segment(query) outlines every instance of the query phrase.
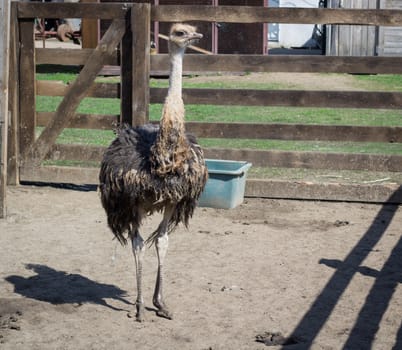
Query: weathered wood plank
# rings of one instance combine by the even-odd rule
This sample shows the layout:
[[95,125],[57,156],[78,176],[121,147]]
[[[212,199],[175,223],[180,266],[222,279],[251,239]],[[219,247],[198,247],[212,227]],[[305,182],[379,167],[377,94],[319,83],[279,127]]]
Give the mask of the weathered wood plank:
[[[270,8],[247,6],[230,6],[174,5],[152,6],[151,20],[165,22],[196,21],[238,23],[288,23],[311,24],[348,24],[392,26],[402,25],[402,10],[344,9],[304,8]],[[21,2],[18,7],[18,18],[79,18],[120,19],[124,18],[129,5],[125,4],[108,4],[102,3],[98,4],[58,3],[41,3]]]
[[[186,104],[234,105],[257,106],[315,107],[352,108],[367,108],[398,109],[402,108],[402,92],[396,92],[350,91],[323,91],[301,90],[254,90],[232,89],[183,89],[183,99]],[[87,93],[87,97],[120,98],[120,84],[98,83],[94,83],[89,89]],[[36,81],[37,95],[54,96],[64,96],[70,86],[62,82],[54,81]],[[150,103],[163,103],[167,93],[167,88],[150,88]]]
[[[298,90],[252,90],[230,89],[183,89],[183,99],[185,104],[237,105],[260,106],[315,107],[352,108],[371,108],[398,109],[402,108],[402,93],[398,92],[380,92],[358,91],[320,91]],[[166,88],[151,88],[151,103],[162,103],[166,94]]]
[[400,193],[400,185],[392,184],[381,185],[377,184],[364,185],[360,184],[316,183],[293,181],[267,180],[254,179],[246,180],[245,197],[259,197],[287,199],[318,200],[340,201],[363,202],[398,204],[402,203],[402,196]]
[[[36,48],[36,65],[45,64],[70,65],[84,65],[88,59],[91,55],[94,49],[79,49],[57,48]],[[117,50],[114,53],[105,59],[104,64],[107,65],[114,65],[118,66],[120,64],[118,59]]]
[[86,146],[70,144],[67,145],[63,144],[55,144],[49,154],[49,159],[54,161],[59,160],[75,160],[85,162],[100,162],[106,149],[105,147],[99,146]]
[[298,141],[302,140],[321,141],[367,142],[379,142],[392,143],[397,142],[402,143],[402,127],[387,127],[336,125],[316,125],[277,123],[216,123],[194,122],[186,122],[186,129],[187,131],[203,138],[224,138],[247,139],[272,139]]
[[[152,7],[151,19],[155,21],[168,22],[193,21],[223,22],[232,23],[288,23],[311,24],[344,24],[394,26],[402,25],[402,11],[383,9],[379,10],[365,9],[335,9],[313,8],[272,8],[241,6],[218,6],[186,5],[162,5]],[[39,3],[21,2],[18,7],[18,18],[81,18],[120,19],[124,18],[128,7],[134,5],[120,4],[110,4],[102,3],[98,4],[82,3]]]
[[18,18],[52,18],[56,19],[61,18],[86,18],[109,19],[124,19],[129,6],[124,3],[48,3],[26,2],[20,2],[18,5]]
[[340,24],[394,26],[402,25],[402,10],[347,9],[301,8],[285,8],[238,6],[225,6],[179,5],[161,5],[159,6],[153,6],[151,16],[152,20],[164,22],[197,21],[236,23],[287,23],[310,24]]
[[4,218],[6,214],[7,162],[8,136],[8,122],[9,118],[8,115],[9,110],[8,105],[9,66],[9,50],[10,20],[10,5],[8,0],[0,0],[0,16],[2,19],[0,23],[0,218]]
[[[402,143],[402,127],[385,127],[330,125],[280,124],[282,123],[226,123],[186,122],[186,130],[198,137],[205,138],[225,138],[248,139],[268,139],[289,140],[293,141],[298,140],[329,141],[366,142]],[[118,116],[114,115],[99,115],[77,114],[71,118],[68,127],[74,128],[97,129],[109,130],[115,128],[118,124]],[[37,119],[38,126],[46,126],[54,115],[54,113],[48,112],[37,112]]]
[[387,171],[394,172],[402,172],[402,156],[396,155],[355,154],[353,153],[333,153],[276,151],[241,149],[228,149],[208,148],[203,151],[207,158],[220,159],[228,159],[248,161],[252,163],[256,166],[267,167],[301,168],[312,169],[347,170]]
[[[349,57],[327,56],[295,55],[200,55],[188,54],[184,56],[183,67],[184,73],[195,72],[306,72],[304,73],[315,72],[338,73],[402,74],[402,57]],[[169,67],[169,59],[167,54],[159,54],[157,55],[151,55],[151,71],[168,71]]]
[[[343,201],[361,202],[386,203],[402,204],[402,196],[394,194],[401,190],[399,185],[393,184],[377,185],[379,184],[364,185],[324,183],[323,184],[302,182],[274,180],[246,179],[245,197],[286,198],[316,200]],[[32,168],[26,167],[21,168],[21,180],[25,181],[76,184],[98,184],[98,180],[99,168],[86,168],[70,167],[44,166]]]
[[10,185],[17,185],[19,182],[19,125],[19,101],[18,92],[19,94],[18,84],[19,42],[17,14],[17,3],[11,1],[10,28],[10,37],[9,82],[9,108],[11,115],[8,131],[8,153],[7,157],[8,161],[7,168],[7,183]]
[[149,100],[150,102],[149,87],[150,59],[150,18],[151,8],[149,4],[143,3],[139,4],[134,4],[131,11],[132,48],[132,125],[141,125],[147,123],[149,118]]
[[[398,155],[383,155],[369,154],[347,153],[333,153],[311,152],[258,150],[248,149],[234,149],[212,148],[205,148],[204,151],[206,158],[219,159],[227,159],[251,162],[254,166],[265,167],[299,168],[314,169],[343,170],[359,170],[393,172],[402,172],[402,156]],[[104,152],[104,148],[100,147],[75,145],[66,145],[58,144],[53,147],[52,152],[57,152],[57,159],[67,160],[100,161],[100,156]],[[99,156],[92,159],[88,159],[88,154]],[[52,159],[52,154],[49,159]]]
[[[82,48],[95,48],[97,45],[99,38],[99,23],[97,19],[93,19],[83,18],[82,17],[81,26]],[[79,2],[84,3],[98,3],[98,0],[82,0]]]
[[43,166],[35,167],[23,166],[20,170],[20,174],[21,181],[37,182],[44,183],[65,183],[81,185],[88,184],[98,184],[98,179],[99,169],[95,168],[64,167],[54,166]]
[[[187,54],[184,58],[183,69],[184,74],[189,74],[195,72],[307,72],[350,73],[373,74],[402,74],[402,57],[352,57],[330,56],[287,55],[202,55]],[[91,53],[93,49],[62,49],[36,48],[36,64],[84,65]],[[169,60],[168,55],[164,54],[150,55],[151,64],[150,68],[151,72],[168,72],[169,68]],[[105,64],[118,66],[120,63],[117,53],[105,61]]]
[[86,91],[92,84],[103,65],[103,58],[113,53],[117,45],[120,41],[125,31],[125,20],[114,20],[108,30],[100,41],[97,47],[93,52],[89,59],[88,64],[84,66],[76,80],[72,84],[57,110],[54,118],[50,122],[36,141],[32,150],[32,160],[34,164],[39,164],[43,159],[61,132],[68,124],[79,104],[81,100],[85,97]]
[[20,48],[19,67],[19,92],[18,94],[20,98],[19,106],[20,124],[20,143],[19,145],[21,157],[25,157],[29,149],[35,140],[35,119],[36,101],[35,97],[36,93],[35,79],[35,59],[34,36],[34,20],[19,20],[19,27]]
[[131,26],[131,20],[132,16],[131,11],[127,14],[130,17],[127,21],[127,26],[126,31],[122,39],[120,47],[120,80],[121,78],[120,91],[121,98],[120,105],[120,121],[122,124],[133,125],[133,91],[132,91],[134,83],[133,80],[133,56],[134,52],[133,47],[133,34]]

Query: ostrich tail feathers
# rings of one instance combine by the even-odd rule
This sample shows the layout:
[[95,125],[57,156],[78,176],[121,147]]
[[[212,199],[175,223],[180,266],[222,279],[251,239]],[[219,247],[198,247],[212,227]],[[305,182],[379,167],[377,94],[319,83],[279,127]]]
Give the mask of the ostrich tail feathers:
[[120,220],[113,219],[110,215],[108,218],[108,224],[111,230],[114,235],[114,238],[118,240],[121,245],[123,246],[127,245],[127,238],[124,233],[128,231],[127,226],[129,225],[125,225],[125,226],[120,223]]
[[114,238],[112,239],[117,239],[122,246],[126,246],[127,244],[127,238],[121,234],[115,234]]
[[145,241],[145,245],[147,245],[150,249],[155,242],[155,241],[159,234],[159,230],[158,229],[154,231]]

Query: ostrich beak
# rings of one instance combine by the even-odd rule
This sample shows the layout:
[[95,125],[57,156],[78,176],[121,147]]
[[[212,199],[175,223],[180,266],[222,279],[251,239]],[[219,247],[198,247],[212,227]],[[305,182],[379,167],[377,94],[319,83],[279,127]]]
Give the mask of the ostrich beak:
[[192,34],[192,37],[195,39],[202,39],[203,37],[204,36],[200,33],[195,32],[195,33]]
[[195,33],[191,33],[190,38],[189,37],[190,44],[197,43],[201,38],[202,40],[203,36],[201,33],[193,32]]

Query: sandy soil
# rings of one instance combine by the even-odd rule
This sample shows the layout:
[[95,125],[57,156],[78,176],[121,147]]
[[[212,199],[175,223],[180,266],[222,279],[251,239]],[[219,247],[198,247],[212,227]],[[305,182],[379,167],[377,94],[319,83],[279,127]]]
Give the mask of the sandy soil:
[[[82,191],[40,187],[22,186],[8,190],[8,218],[0,221],[0,349],[265,349],[271,339],[267,334],[281,332],[290,344],[274,346],[273,349],[402,349],[401,311],[402,307],[402,242],[401,238],[402,208],[397,206],[258,199],[247,199],[244,204],[233,210],[198,209],[188,230],[180,226],[171,236],[166,269],[167,274],[165,290],[167,302],[174,314],[173,321],[155,316],[151,301],[155,278],[156,260],[154,249],[150,249],[146,254],[144,289],[147,307],[146,322],[139,323],[126,316],[134,307],[135,296],[134,265],[130,248],[117,245],[107,227],[96,191]],[[143,232],[151,232],[158,222],[158,216],[146,220]]]

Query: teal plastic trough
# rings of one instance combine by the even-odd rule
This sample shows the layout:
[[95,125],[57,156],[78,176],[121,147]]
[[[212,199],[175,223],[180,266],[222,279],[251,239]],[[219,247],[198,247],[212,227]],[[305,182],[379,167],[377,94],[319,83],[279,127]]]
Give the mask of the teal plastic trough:
[[199,200],[199,207],[207,207],[228,209],[233,208],[242,203],[244,198],[245,185],[247,173],[252,164],[247,162],[226,160],[220,160],[206,159],[206,163],[208,170],[209,177],[204,190]]

